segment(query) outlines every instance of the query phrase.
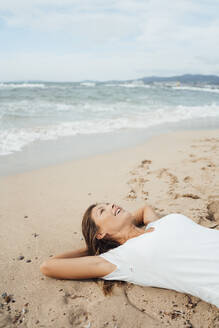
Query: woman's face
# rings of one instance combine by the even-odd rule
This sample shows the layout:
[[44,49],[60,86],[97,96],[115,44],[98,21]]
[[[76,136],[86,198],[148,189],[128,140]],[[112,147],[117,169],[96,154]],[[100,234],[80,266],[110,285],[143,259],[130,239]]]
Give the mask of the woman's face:
[[128,225],[132,222],[133,218],[132,214],[128,212],[121,207],[112,203],[100,203],[93,208],[91,214],[92,218],[96,224],[99,228],[99,233],[98,231],[96,238],[100,239],[107,235],[111,237],[117,234],[124,226],[128,224]]

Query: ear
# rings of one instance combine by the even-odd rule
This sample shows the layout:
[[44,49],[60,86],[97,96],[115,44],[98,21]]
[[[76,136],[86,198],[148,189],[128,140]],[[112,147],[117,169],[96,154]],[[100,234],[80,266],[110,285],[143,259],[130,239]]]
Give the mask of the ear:
[[103,239],[105,237],[106,233],[102,232],[98,232],[96,235],[96,238],[99,239]]

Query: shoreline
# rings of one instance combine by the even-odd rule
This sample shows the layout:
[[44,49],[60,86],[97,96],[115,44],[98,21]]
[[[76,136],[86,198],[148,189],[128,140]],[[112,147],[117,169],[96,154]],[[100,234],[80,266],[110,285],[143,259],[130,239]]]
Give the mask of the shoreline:
[[[183,327],[185,322],[197,326],[213,327],[218,319],[218,311],[216,307],[194,297],[171,290],[133,285],[128,285],[125,295],[123,289],[116,286],[110,298],[104,296],[99,286],[93,280],[61,280],[44,277],[39,270],[40,264],[49,256],[85,246],[81,231],[81,220],[84,212],[91,203],[106,201],[114,202],[130,211],[134,211],[145,203],[152,205],[161,217],[169,213],[178,212],[188,216],[196,222],[211,229],[216,223],[210,220],[208,207],[219,199],[219,129],[170,132],[154,136],[145,142],[137,146],[84,158],[12,175],[0,177],[0,196],[2,200],[0,210],[1,223],[0,262],[4,264],[4,270],[1,271],[0,290],[1,295],[5,292],[12,294],[16,302],[8,304],[12,307],[9,313],[6,306],[3,307],[0,320],[5,320],[7,327],[11,327],[16,311],[21,311],[21,317],[27,326],[58,327],[81,327],[100,328],[104,326],[111,328],[131,328],[137,325],[141,327]],[[219,225],[219,213],[214,212]],[[18,260],[18,256],[24,256],[24,260]],[[147,313],[156,318],[151,319]],[[23,313],[22,308],[29,311]]]
[[26,146],[20,151],[7,155],[0,156],[0,176],[8,176],[29,171],[35,170],[46,167],[62,164],[73,160],[88,159],[99,154],[105,154],[115,151],[120,151],[143,144],[152,138],[164,134],[173,132],[213,130],[217,130],[219,127],[219,118],[213,119],[208,118],[208,119],[185,120],[180,122],[167,123],[150,127],[147,129],[124,129],[102,134],[80,135],[65,137],[54,140],[47,140],[34,142]]

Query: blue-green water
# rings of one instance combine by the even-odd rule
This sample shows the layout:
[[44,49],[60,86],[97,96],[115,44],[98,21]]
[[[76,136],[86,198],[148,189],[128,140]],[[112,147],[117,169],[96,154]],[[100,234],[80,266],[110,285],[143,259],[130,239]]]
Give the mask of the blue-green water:
[[19,152],[26,146],[48,140],[58,140],[62,137],[99,134],[103,136],[115,131],[119,132],[135,129],[146,130],[166,124],[174,123],[178,124],[183,121],[204,119],[208,121],[219,120],[219,87],[204,85],[199,86],[168,84],[147,85],[140,82],[129,83],[97,83],[93,82],[75,83],[52,83],[40,82],[0,83],[0,155],[2,156]]

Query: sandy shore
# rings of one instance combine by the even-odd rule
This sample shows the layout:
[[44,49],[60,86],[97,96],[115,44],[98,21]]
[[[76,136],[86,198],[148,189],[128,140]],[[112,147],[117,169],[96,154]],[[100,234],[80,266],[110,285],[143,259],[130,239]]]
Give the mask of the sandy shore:
[[0,217],[1,221],[0,238],[0,295],[4,293],[13,294],[12,299],[0,296],[0,327],[56,327],[60,328],[75,327],[100,328],[165,327],[219,327],[219,312],[216,307],[187,294],[182,294],[171,290],[149,287],[142,287],[129,284],[125,289],[116,287],[112,297],[105,297],[99,285],[91,280],[82,281],[60,280],[44,277],[39,270],[40,264],[50,256],[84,246],[81,231],[81,219],[85,210],[91,203],[105,201],[114,202],[131,211],[147,203],[155,207],[160,215],[177,212],[187,215],[199,224],[219,230],[219,129],[209,131],[191,131],[172,133],[154,137],[145,143],[137,147],[80,160],[12,176],[0,178]]

